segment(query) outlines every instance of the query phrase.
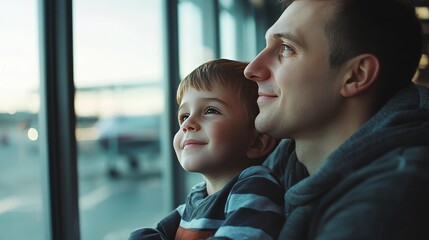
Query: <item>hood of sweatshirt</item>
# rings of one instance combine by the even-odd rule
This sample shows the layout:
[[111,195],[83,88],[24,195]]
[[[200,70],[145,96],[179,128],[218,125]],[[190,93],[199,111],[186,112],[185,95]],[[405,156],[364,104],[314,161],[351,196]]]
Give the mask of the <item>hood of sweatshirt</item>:
[[330,155],[314,174],[302,180],[288,190],[286,194],[286,203],[297,206],[302,205],[310,201],[335,185],[354,171],[364,167],[390,151],[403,146],[415,146],[422,145],[429,146],[429,89],[425,87],[416,85],[412,85],[398,93],[393,97],[369,120],[355,133]]

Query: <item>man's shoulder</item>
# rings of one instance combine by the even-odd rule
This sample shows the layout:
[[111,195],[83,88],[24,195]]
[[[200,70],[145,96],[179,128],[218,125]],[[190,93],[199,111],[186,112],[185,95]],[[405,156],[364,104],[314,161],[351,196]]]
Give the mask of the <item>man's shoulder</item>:
[[429,143],[428,145],[412,146],[405,146],[398,148],[392,150],[384,154],[376,159],[371,165],[375,168],[384,166],[390,168],[394,172],[400,173],[405,171],[411,173],[421,171],[427,171],[423,169],[429,168]]
[[[336,181],[335,186],[326,190],[323,194],[318,195],[308,202],[299,201],[303,208],[294,215],[293,219],[288,220],[293,228],[302,223],[298,217],[308,210],[310,211],[307,221],[316,224],[311,228],[317,232],[311,234],[320,234],[322,229],[343,228],[344,232],[335,232],[340,235],[351,236],[345,230],[357,232],[360,239],[367,239],[368,235],[364,230],[379,234],[379,236],[388,236],[397,237],[392,239],[405,239],[397,236],[411,236],[417,232],[427,231],[426,220],[429,213],[429,146],[412,146],[397,148],[386,153],[371,161],[365,166],[346,173]],[[373,240],[377,235],[370,236]],[[384,227],[389,225],[389,229]],[[329,234],[333,232],[324,232]]]
[[366,199],[371,198],[387,200],[393,200],[394,199],[403,201],[406,199],[425,196],[429,199],[429,146],[415,146],[411,147],[403,147],[395,149],[379,157],[365,167],[358,169],[345,178],[337,187],[345,189],[349,197]]

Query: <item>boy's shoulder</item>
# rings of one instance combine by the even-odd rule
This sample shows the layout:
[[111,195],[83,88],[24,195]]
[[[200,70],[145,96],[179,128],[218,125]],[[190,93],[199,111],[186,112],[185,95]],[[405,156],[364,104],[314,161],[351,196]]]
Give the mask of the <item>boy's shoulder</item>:
[[272,171],[271,169],[265,166],[261,165],[255,165],[257,166],[252,166],[245,169],[239,175],[243,177],[256,174],[261,174],[263,175],[271,173]]
[[239,175],[237,181],[240,181],[245,179],[258,177],[261,178],[266,178],[276,183],[279,183],[279,180],[271,169],[265,166],[261,165],[256,165],[258,166],[252,166],[242,171]]

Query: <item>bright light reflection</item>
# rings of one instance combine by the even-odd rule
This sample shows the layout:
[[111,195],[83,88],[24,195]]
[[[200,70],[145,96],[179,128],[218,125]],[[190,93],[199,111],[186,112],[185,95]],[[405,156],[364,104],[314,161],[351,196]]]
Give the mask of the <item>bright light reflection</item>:
[[28,138],[32,141],[36,141],[38,138],[38,131],[34,128],[30,128],[27,133]]
[[416,13],[419,19],[425,20],[429,19],[429,8],[427,7],[417,7],[415,8],[416,12]]

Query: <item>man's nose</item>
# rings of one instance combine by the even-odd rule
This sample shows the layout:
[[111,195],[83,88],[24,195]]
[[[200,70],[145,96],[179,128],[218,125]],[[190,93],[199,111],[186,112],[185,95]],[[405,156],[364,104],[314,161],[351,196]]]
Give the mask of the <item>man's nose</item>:
[[263,50],[263,51],[259,53],[257,57],[250,63],[247,66],[244,71],[244,73],[245,77],[256,82],[263,81],[264,81],[270,78],[271,74],[269,66],[269,63],[266,58],[267,58],[267,54],[266,50]]

